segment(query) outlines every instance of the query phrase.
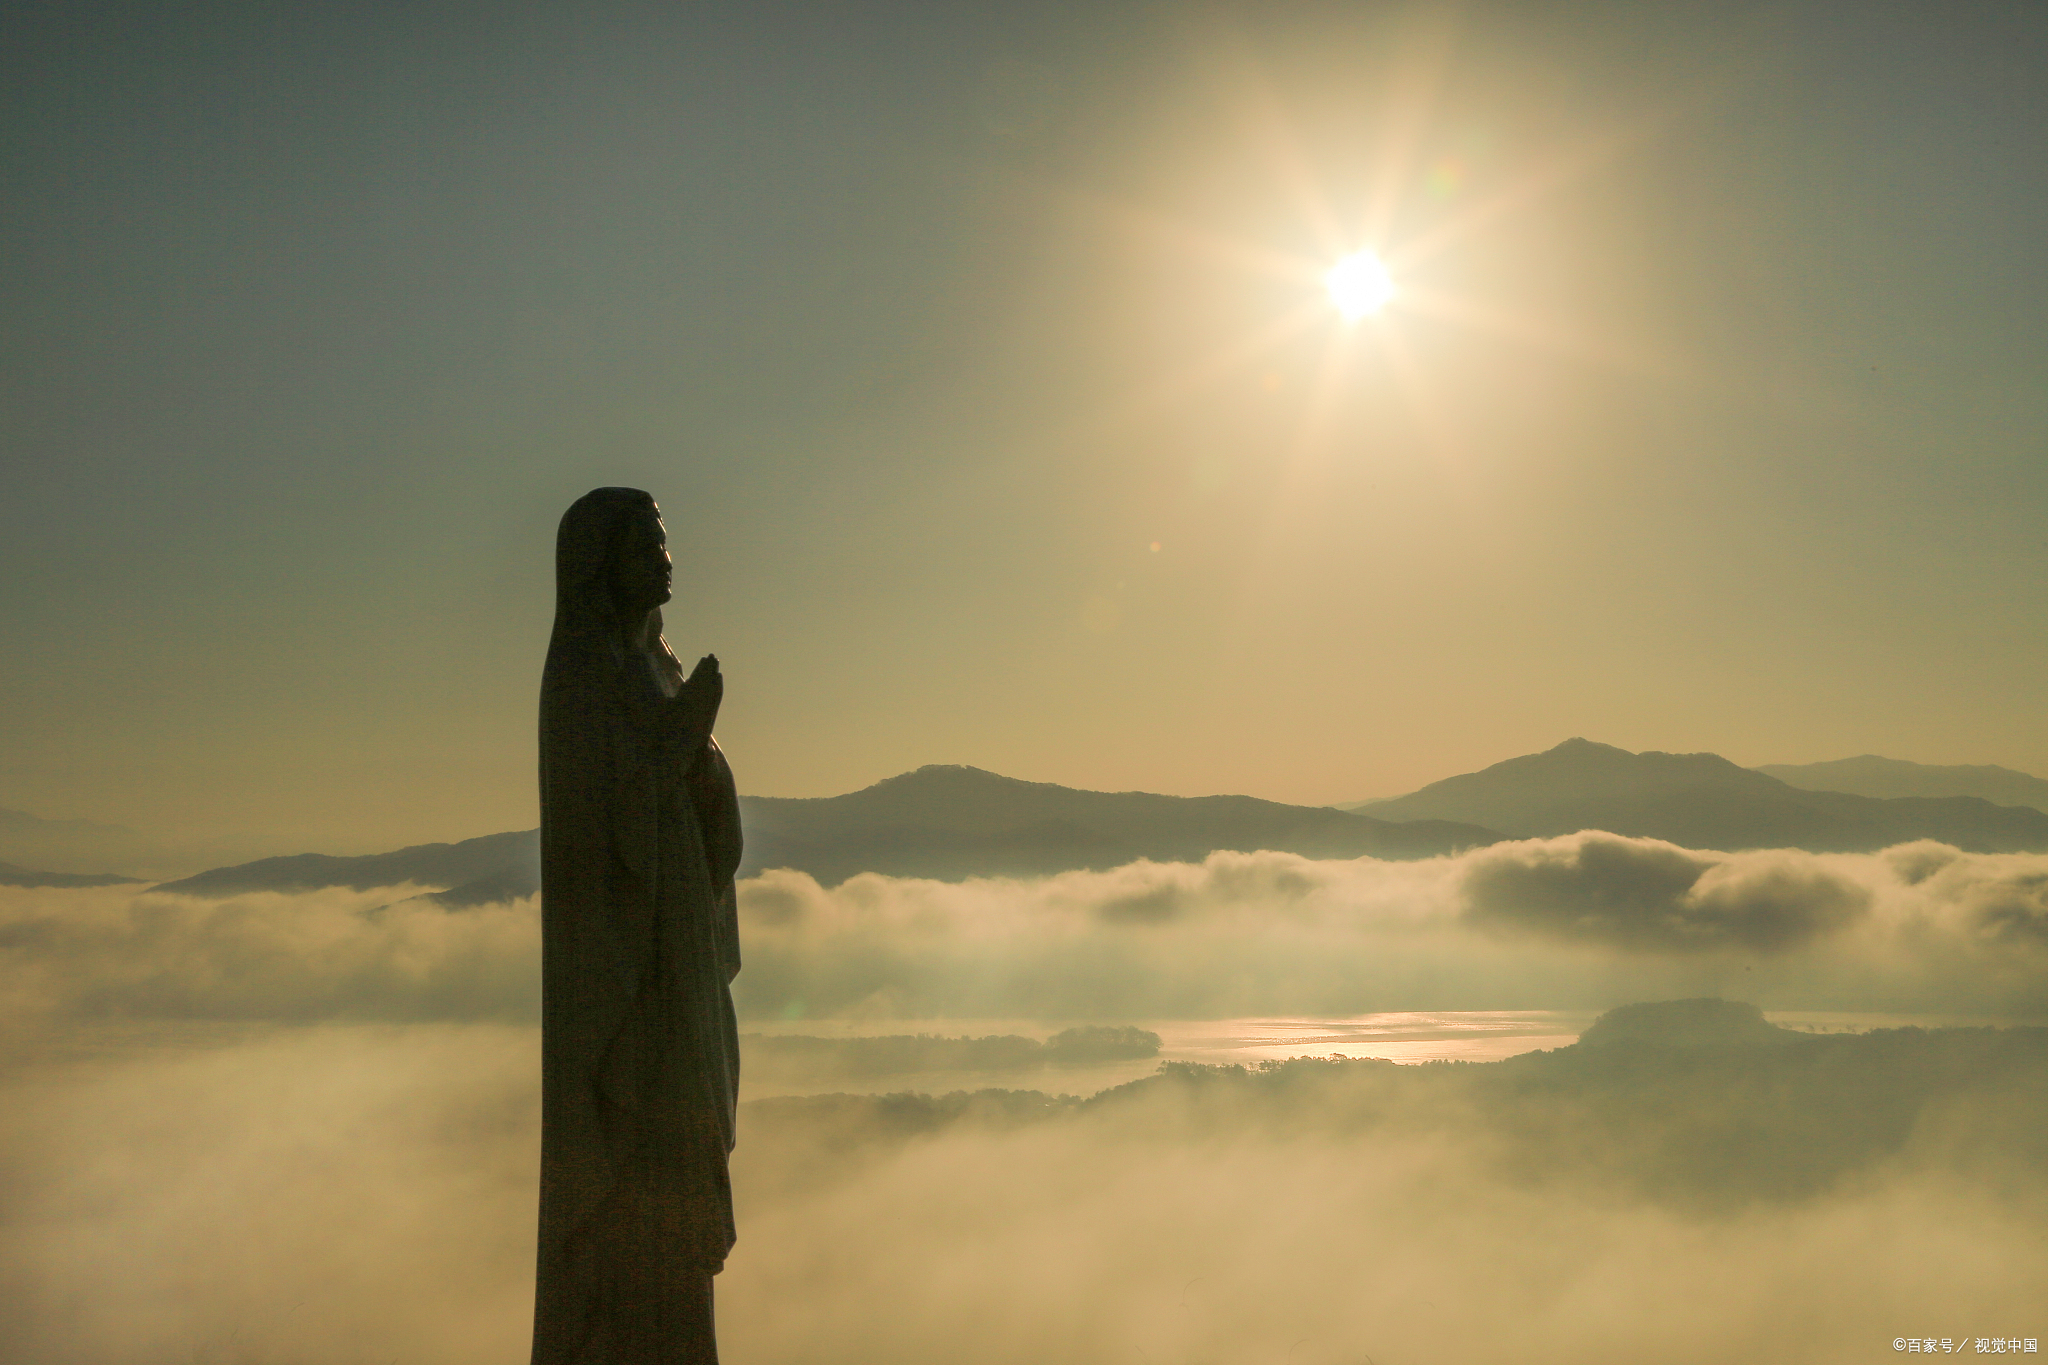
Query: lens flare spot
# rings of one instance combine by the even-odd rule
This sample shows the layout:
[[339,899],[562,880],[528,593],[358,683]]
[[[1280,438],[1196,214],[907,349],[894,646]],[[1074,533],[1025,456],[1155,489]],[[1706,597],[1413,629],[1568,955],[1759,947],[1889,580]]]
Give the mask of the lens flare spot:
[[1368,314],[1377,312],[1395,296],[1395,286],[1384,264],[1370,251],[1361,251],[1340,259],[1324,278],[1330,300],[1347,321],[1355,321]]

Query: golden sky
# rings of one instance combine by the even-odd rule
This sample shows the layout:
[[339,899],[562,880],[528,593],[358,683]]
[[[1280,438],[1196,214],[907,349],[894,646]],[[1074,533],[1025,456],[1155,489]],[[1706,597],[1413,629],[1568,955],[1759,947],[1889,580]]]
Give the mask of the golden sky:
[[[746,793],[827,796],[933,761],[1083,787],[1331,802],[1391,794],[1579,735],[1633,749],[1712,750],[1747,765],[1877,754],[2048,771],[2048,532],[2046,18],[2032,7],[1988,5],[1107,5],[411,7],[362,12],[62,5],[11,14],[0,50],[7,162],[0,628],[0,807],[349,853],[533,825],[535,697],[550,615],[553,523],[590,486],[644,486],[665,508],[678,575],[668,637],[684,660],[716,650],[729,682],[719,732]],[[1380,312],[1348,321],[1324,294],[1324,272],[1358,249],[1384,258],[1399,292]]]

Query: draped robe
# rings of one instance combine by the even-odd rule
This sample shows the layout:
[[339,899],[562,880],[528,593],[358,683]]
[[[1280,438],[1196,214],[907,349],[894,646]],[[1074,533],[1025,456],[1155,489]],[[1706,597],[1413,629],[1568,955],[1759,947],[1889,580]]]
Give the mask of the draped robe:
[[[558,542],[558,611],[542,686],[540,732],[543,949],[543,1128],[533,1365],[651,1365],[689,1359],[675,1343],[688,1298],[699,1295],[709,1339],[709,1284],[735,1241],[727,1159],[733,1143],[739,1048],[729,985],[740,966],[733,877],[740,859],[740,828],[733,776],[704,719],[691,727],[645,656],[621,647],[598,588],[608,514],[599,508],[595,525],[572,529],[573,507]],[[681,673],[661,643],[671,687]]]

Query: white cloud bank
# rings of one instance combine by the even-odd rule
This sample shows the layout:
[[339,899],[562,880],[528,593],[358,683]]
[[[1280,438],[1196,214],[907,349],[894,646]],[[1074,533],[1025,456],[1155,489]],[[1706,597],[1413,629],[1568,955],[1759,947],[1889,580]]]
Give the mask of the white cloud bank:
[[[735,992],[746,1017],[1172,1018],[1275,1014],[1343,1015],[1395,1009],[1601,1008],[1634,1000],[1720,994],[1778,1009],[1909,1011],[2019,1017],[2048,1015],[2048,855],[1973,855],[1925,842],[1870,855],[1694,852],[1652,840],[1588,833],[1415,862],[1317,861],[1280,853],[1217,853],[1201,864],[1149,864],[1036,879],[944,883],[863,875],[827,891],[803,874],[775,870],[741,884],[744,968]],[[73,890],[0,888],[0,1005],[11,1018],[525,1020],[538,1018],[539,914],[534,900],[456,912],[399,899],[411,889],[251,895],[218,903],[116,887]]]
[[1636,1000],[1721,993],[1773,1008],[1923,1011],[2034,1017],[2048,1011],[2048,855],[1970,855],[1925,842],[1870,855],[1691,852],[1658,841],[1589,833],[1416,862],[1316,861],[1280,853],[1217,853],[1198,866],[1149,864],[1028,881],[919,882],[863,875],[827,892],[799,873],[767,872],[742,890],[747,963],[738,991],[750,1014],[1169,1018],[1277,1014],[1341,1015],[1403,1009],[1600,1008]]
[[[1619,1180],[1518,1176],[1454,1106],[1364,1132],[1298,1122],[1183,1124],[1171,1099],[1008,1128],[964,1123],[903,1141],[748,1115],[736,1161],[741,1243],[717,1291],[727,1364],[1271,1361],[1295,1365],[1422,1362],[1869,1361],[1900,1335],[2041,1335],[2043,1157],[2028,1108],[2008,1168],[1951,1161],[1945,1128],[2005,1143],[1991,1102],[1926,1118],[1903,1150],[1822,1194],[1703,1214],[1643,1196]],[[199,901],[130,890],[0,891],[0,1176],[0,1358],[68,1365],[479,1365],[523,1358],[530,1317],[538,1087],[538,911],[532,902],[455,912],[373,891]],[[1202,863],[956,885],[863,876],[830,891],[787,871],[745,883],[743,1001],[752,1012],[1128,1018],[1431,1008],[1585,1007],[1716,992],[1782,1008],[2039,1013],[2048,972],[2048,856],[1973,856],[1925,843],[1869,856],[1694,853],[1649,841],[1585,835],[1406,864],[1221,853]]]

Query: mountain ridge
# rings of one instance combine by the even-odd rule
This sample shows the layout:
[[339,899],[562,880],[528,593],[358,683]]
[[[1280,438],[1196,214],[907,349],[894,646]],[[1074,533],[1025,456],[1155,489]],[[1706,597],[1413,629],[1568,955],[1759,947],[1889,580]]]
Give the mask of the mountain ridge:
[[[747,847],[741,875],[782,867],[803,871],[829,886],[864,872],[950,881],[976,876],[1037,876],[1150,861],[1198,861],[1214,851],[1271,849],[1319,858],[1436,856],[1509,838],[1551,837],[1591,828],[1711,850],[1790,846],[1815,851],[1865,851],[1930,838],[1976,852],[2048,850],[2048,813],[1967,796],[1881,798],[1800,788],[1713,754],[1636,753],[1576,737],[1541,753],[1523,755],[1371,805],[1369,814],[1280,803],[1242,795],[1182,797],[1142,792],[1098,792],[1012,778],[967,765],[929,764],[842,795],[814,798],[740,797]],[[452,909],[518,899],[539,889],[538,830],[525,830],[356,857],[302,854],[221,867],[157,886],[159,890],[199,896],[412,884],[434,888],[421,897]]]
[[0,862],[0,886],[31,888],[79,888],[142,883],[143,879],[112,874],[85,874],[58,872],[26,867],[8,862]]
[[2048,813],[2048,780],[1998,765],[1932,765],[1868,754],[1817,763],[1759,765],[1755,769],[1799,789],[1832,791],[1879,798],[1974,796],[2001,805],[2030,807]]
[[[1119,866],[1144,858],[1162,861],[1198,860],[1219,849],[1288,851],[1315,857],[1425,857],[1498,840],[1493,830],[1435,820],[1399,823],[1241,796],[1181,797],[1139,792],[1101,793],[1015,779],[963,765],[929,765],[839,796],[819,798],[740,797],[746,845],[741,876],[780,866],[803,871],[830,886],[865,871],[954,881],[972,876],[1026,876]],[[255,891],[305,891],[338,886],[359,890],[406,883],[444,888],[419,897],[454,909],[516,899],[539,890],[538,829],[353,857],[306,853],[217,868],[155,886],[156,890],[215,899]]]
[[158,853],[148,838],[126,826],[79,819],[51,819],[13,808],[0,807],[0,858],[26,872],[57,876],[114,875],[110,868],[126,873],[142,870]]
[[969,766],[933,764],[883,780],[856,792],[826,798],[740,798],[750,854],[742,867],[794,866],[831,883],[868,870],[949,880],[970,876],[1037,875],[1087,868],[1099,870],[1144,858],[1160,861],[1196,861],[1215,851],[1272,849],[1317,857],[1425,857],[1498,840],[1496,832],[1464,822],[1429,820],[1397,822],[1239,795],[1181,797],[1141,792],[1097,792],[1011,778]]
[[1713,754],[1637,753],[1575,737],[1541,753],[1521,756],[1431,784],[1405,796],[1371,804],[1372,814],[1393,819],[1439,818],[1483,824],[1516,838],[1551,837],[1592,829],[1709,849],[1796,847],[1818,852],[1863,852],[1920,839],[1935,839],[1975,853],[2048,850],[2048,815],[2026,806],[2002,806],[1971,796],[1879,798],[1800,788]]

